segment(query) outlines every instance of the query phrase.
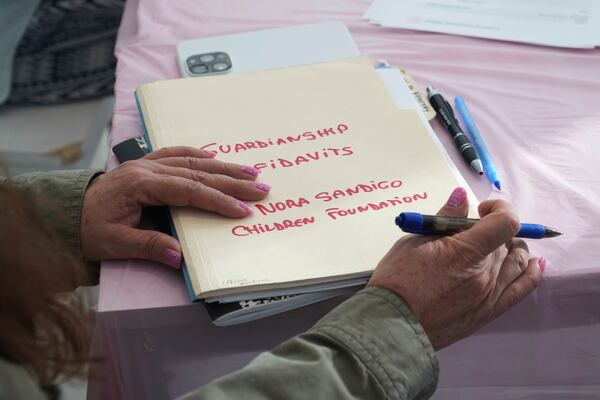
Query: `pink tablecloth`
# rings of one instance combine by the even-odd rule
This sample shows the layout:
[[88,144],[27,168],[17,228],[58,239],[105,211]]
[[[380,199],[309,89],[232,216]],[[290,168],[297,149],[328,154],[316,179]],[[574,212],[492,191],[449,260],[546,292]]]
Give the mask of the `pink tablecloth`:
[[[600,112],[600,50],[566,50],[411,31],[384,29],[367,24],[359,18],[369,5],[369,0],[201,0],[181,0],[174,2],[159,0],[128,1],[117,45],[118,60],[115,113],[111,145],[142,133],[133,95],[134,89],[143,82],[179,77],[175,61],[175,44],[184,39],[326,20],[341,20],[347,24],[362,53],[373,60],[386,59],[393,65],[406,67],[421,86],[431,84],[446,94],[465,96],[503,177],[504,192],[494,192],[486,180],[470,173],[449,142],[448,135],[437,128],[439,137],[480,200],[498,196],[515,203],[523,220],[545,223],[567,233],[562,238],[529,242],[532,252],[549,260],[544,282],[535,294],[476,335],[440,352],[441,375],[437,398],[452,399],[562,398],[595,399],[600,397]],[[180,273],[148,263],[125,261],[103,264],[100,287],[98,335],[97,347],[105,350],[110,364],[108,385],[90,384],[90,399],[109,392],[113,398],[171,398],[241,365],[263,350],[307,327],[335,303],[327,303],[238,328],[212,328],[202,308],[190,304]]]

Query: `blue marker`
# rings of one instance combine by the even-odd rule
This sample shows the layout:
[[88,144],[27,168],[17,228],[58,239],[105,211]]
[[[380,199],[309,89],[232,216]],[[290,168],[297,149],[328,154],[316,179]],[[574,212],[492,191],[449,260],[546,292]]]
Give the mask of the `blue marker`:
[[475,148],[482,162],[484,171],[489,181],[499,190],[501,190],[500,177],[492,161],[491,157],[478,129],[474,122],[464,101],[459,95],[455,99],[455,105],[463,121]]
[[[411,212],[404,212],[396,217],[395,222],[404,232],[426,235],[449,235],[471,228],[479,219],[460,218],[427,215]],[[563,235],[560,231],[543,225],[537,224],[522,223],[521,228],[515,237],[535,239],[549,238]]]

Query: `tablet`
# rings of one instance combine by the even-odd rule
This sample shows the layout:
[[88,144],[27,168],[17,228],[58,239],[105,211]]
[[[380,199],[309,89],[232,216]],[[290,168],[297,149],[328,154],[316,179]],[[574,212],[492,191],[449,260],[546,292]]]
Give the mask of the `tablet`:
[[326,62],[361,55],[348,29],[342,22],[333,21],[255,31],[194,39],[181,42],[177,45],[177,59],[182,77],[191,77],[230,73],[246,72],[279,68]]

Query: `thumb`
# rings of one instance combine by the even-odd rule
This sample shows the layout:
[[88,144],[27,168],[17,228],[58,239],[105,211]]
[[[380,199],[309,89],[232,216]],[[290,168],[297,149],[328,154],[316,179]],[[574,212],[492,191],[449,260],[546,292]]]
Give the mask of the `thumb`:
[[122,242],[119,247],[121,251],[118,258],[133,258],[154,261],[179,270],[182,260],[181,249],[177,240],[171,236],[157,231],[132,228],[126,227],[121,233]]
[[440,209],[436,215],[440,216],[451,217],[465,217],[468,215],[469,207],[466,190],[461,187],[456,187],[453,191],[444,206]]

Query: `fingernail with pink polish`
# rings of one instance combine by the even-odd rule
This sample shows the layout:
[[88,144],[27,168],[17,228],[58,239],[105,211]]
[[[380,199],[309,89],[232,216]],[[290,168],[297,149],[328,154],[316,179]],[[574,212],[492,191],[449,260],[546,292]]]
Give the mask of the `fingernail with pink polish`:
[[215,151],[207,150],[206,152],[210,157],[214,158],[217,154],[217,152]]
[[252,215],[253,213],[253,209],[247,204],[243,202],[239,202],[239,206],[244,210],[247,215]]
[[256,183],[256,188],[257,188],[262,191],[267,192],[269,192],[271,190],[271,186],[267,184],[258,182],[260,183]]
[[450,207],[457,208],[463,205],[467,197],[467,194],[465,189],[461,187],[458,187],[453,191],[446,203],[446,205]]
[[256,168],[248,166],[241,166],[241,170],[245,173],[254,176],[258,175],[259,172]]
[[541,257],[538,262],[539,267],[542,273],[543,271],[544,273],[546,266],[546,264],[547,260],[543,257]]
[[167,265],[173,268],[178,269],[180,268],[181,260],[181,253],[178,251],[171,249],[166,249],[164,253],[164,260]]

